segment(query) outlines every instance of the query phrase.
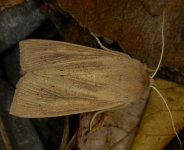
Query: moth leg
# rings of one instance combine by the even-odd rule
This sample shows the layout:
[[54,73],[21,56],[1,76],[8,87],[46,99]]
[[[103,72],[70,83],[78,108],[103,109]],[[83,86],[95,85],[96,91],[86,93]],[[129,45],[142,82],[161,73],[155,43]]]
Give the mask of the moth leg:
[[[106,120],[107,122],[108,118],[112,116],[112,112],[103,112],[105,111],[101,112],[103,111],[99,111],[97,112],[93,115],[91,120],[90,121],[90,129],[89,133],[93,133],[94,132],[103,126]],[[102,115],[104,116],[100,117],[100,119],[98,123],[97,123],[93,126],[92,127],[93,122],[97,115],[101,114],[99,113],[104,113]]]
[[95,34],[91,32],[91,34],[96,40],[100,47],[105,50],[112,50],[108,48],[103,45],[99,39]]
[[111,111],[118,110],[122,108],[123,107],[125,106],[120,106],[118,107],[117,107],[110,109],[99,111],[95,112],[92,117],[90,121],[89,130],[91,131],[93,127],[94,126],[92,126],[95,119],[99,114],[106,112],[109,114],[112,113],[108,111]]
[[95,119],[97,116],[98,115],[106,111],[104,110],[100,111],[98,111],[94,113],[90,121],[89,126],[89,130],[93,129],[92,128],[93,123]]

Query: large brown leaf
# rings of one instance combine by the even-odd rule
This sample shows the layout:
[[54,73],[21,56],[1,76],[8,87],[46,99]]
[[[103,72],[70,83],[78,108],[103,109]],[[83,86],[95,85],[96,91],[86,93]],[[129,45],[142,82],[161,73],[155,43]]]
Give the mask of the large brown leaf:
[[148,64],[151,67],[155,68],[155,65],[158,64],[158,60],[160,56],[161,50],[161,26],[163,10],[165,10],[165,45],[166,45],[164,54],[163,65],[168,66],[172,68],[177,68],[184,71],[184,55],[183,51],[184,41],[183,31],[184,23],[184,0],[77,0],[79,1],[71,0],[58,0],[57,2],[59,7],[64,10],[70,13],[82,26],[87,27],[93,32],[97,34],[110,39],[118,42],[122,49],[126,52]]

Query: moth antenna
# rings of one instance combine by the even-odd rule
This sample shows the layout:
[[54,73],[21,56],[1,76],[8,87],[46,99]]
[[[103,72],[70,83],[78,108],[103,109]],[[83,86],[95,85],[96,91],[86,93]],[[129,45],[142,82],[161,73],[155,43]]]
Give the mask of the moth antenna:
[[156,69],[155,70],[155,71],[151,77],[153,79],[157,73],[161,64],[163,56],[164,49],[165,45],[164,34],[164,23],[165,19],[164,21],[165,12],[163,12],[163,16],[161,28],[162,42],[162,47],[160,59]]
[[95,34],[91,32],[91,34],[96,40],[99,45],[102,49],[107,50],[109,51],[110,49],[104,46],[99,39]]
[[[156,69],[155,70],[155,71],[151,77],[151,79],[153,79],[157,73],[161,64],[163,56],[165,46],[164,31],[164,25],[165,19],[164,21],[165,17],[164,19],[165,15],[165,13],[163,10],[163,16],[161,28],[162,42],[162,47],[160,59]],[[182,144],[181,140],[176,130],[173,118],[173,116],[169,107],[165,99],[162,94],[158,91],[158,89],[151,84],[150,87],[156,91],[162,99],[166,106],[166,107],[168,110],[170,117],[173,129],[176,136],[177,137],[180,144],[181,146]]]
[[161,94],[157,88],[152,85],[150,87],[155,90],[162,99],[165,104],[165,105],[168,110],[170,117],[173,129],[174,132],[180,144],[181,146],[182,144],[182,142],[176,130],[174,122],[173,116],[169,107],[165,99],[162,94]]

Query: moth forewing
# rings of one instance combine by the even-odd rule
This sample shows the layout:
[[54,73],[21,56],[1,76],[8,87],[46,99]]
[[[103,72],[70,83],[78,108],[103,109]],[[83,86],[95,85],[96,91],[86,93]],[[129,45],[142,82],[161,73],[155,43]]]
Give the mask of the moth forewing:
[[[18,82],[10,112],[12,114],[17,116],[34,118],[39,117],[48,117],[61,116],[79,113],[87,112],[110,109],[116,107],[120,107],[125,106],[134,101],[139,100],[144,93],[149,87],[149,76],[145,66],[135,59],[132,59],[128,56],[119,52],[107,51],[61,42],[39,40],[28,40],[21,43],[20,57],[22,69],[26,73]],[[34,41],[35,44],[31,43]]]
[[[29,72],[35,70],[51,67],[56,67],[61,65],[59,64],[66,63],[64,64],[70,63],[70,64],[74,61],[79,61],[81,57],[84,62],[86,58],[87,59],[90,59],[97,58],[105,56],[119,55],[120,54],[112,51],[106,51],[100,50],[93,48],[64,42],[45,40],[37,40],[29,39],[31,40],[26,40],[22,41],[19,43],[20,51],[20,59],[21,71],[25,72]],[[129,56],[125,54],[121,54],[123,55],[128,58],[129,58]]]

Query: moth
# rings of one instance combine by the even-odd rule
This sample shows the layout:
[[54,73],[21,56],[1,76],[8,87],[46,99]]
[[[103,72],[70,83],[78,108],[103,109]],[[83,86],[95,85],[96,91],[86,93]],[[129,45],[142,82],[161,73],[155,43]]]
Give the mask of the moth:
[[108,50],[104,50],[92,48],[64,42],[44,40],[26,40],[20,42],[20,63],[23,76],[19,81],[17,85],[10,113],[16,116],[29,118],[50,117],[61,116],[95,111],[112,109],[119,107],[126,107],[127,105],[140,99],[150,87],[150,79],[148,70],[146,66],[137,60],[130,57],[124,53]]

